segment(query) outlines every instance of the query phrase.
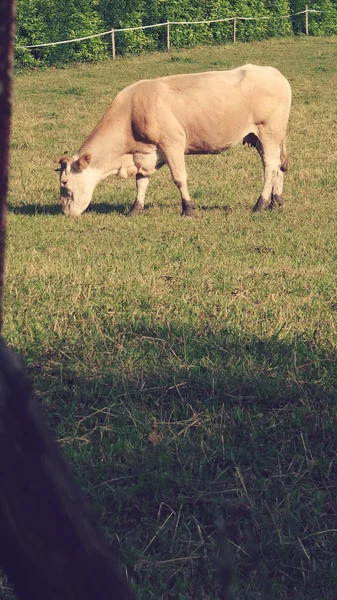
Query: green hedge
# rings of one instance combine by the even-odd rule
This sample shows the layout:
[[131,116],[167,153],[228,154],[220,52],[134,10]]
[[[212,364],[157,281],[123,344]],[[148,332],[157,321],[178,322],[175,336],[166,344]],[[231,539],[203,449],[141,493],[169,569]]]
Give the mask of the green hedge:
[[[320,0],[308,2],[308,0],[289,0],[290,13],[296,13],[305,10],[306,3],[309,5],[309,9],[313,10],[324,11],[324,14],[309,14],[309,33],[312,35],[329,35],[337,33],[337,0]],[[292,27],[295,34],[302,33],[304,32],[304,16],[300,15],[292,18]]]
[[[304,15],[282,20],[276,17],[304,10],[307,0],[193,0],[101,0],[17,0],[16,49],[15,57],[17,66],[31,66],[63,64],[75,61],[99,60],[111,54],[111,37],[107,36],[76,43],[26,50],[22,46],[87,36],[114,28],[130,27],[175,21],[210,20],[236,16],[249,17],[267,16],[272,18],[258,21],[237,21],[237,37],[238,41],[262,40],[270,37],[304,33],[305,27]],[[200,44],[209,44],[231,41],[233,33],[233,23],[219,23],[181,26],[173,25],[170,30],[171,47],[184,47]],[[116,45],[118,54],[163,49],[166,45],[166,27],[147,30],[116,33]],[[319,0],[308,4],[311,9],[323,10],[325,14],[309,15],[310,33],[314,35],[328,35],[337,32],[337,0]]]
[[104,30],[104,21],[97,9],[99,4],[91,0],[17,0],[16,33],[16,46],[15,57],[17,66],[36,66],[44,64],[52,65],[75,61],[98,60],[104,57],[108,50],[108,41],[105,36],[81,42],[27,50],[21,49],[20,46],[31,45],[87,36]]

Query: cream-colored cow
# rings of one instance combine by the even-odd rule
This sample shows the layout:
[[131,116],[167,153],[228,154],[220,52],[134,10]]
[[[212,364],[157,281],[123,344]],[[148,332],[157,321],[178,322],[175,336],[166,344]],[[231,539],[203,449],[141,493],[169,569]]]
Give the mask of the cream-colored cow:
[[283,172],[287,170],[286,132],[291,102],[291,89],[289,83],[279,71],[271,67],[247,65],[232,70],[170,76],[149,80],[141,80],[118,93],[101,120],[85,140],[79,151],[73,158],[65,157],[60,159],[60,190],[63,213],[76,217],[88,207],[97,183],[111,174],[117,174],[123,178],[136,176],[137,196],[129,215],[137,215],[143,210],[146,190],[149,182],[149,176],[165,164],[169,166],[173,180],[181,194],[183,216],[193,216],[193,207],[187,185],[185,154],[215,154],[228,149],[242,141],[256,147],[261,157],[264,168],[264,184],[262,192],[253,210],[257,211],[282,204]]

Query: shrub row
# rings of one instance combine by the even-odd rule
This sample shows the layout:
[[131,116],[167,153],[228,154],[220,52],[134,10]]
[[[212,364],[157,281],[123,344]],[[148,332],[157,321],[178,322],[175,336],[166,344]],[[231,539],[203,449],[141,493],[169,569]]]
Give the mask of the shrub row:
[[[100,60],[111,53],[111,36],[105,36],[75,43],[26,50],[23,46],[82,37],[113,28],[133,27],[169,21],[189,21],[206,19],[210,20],[235,16],[252,17],[268,16],[273,18],[257,21],[237,21],[237,40],[242,41],[259,40],[271,37],[305,33],[305,15],[294,16],[290,19],[279,19],[279,17],[304,10],[307,0],[196,0],[192,2],[188,0],[17,0],[16,49],[15,57],[17,66],[57,65],[75,61]],[[232,40],[233,24],[224,22],[205,25],[172,26],[170,32],[170,42],[173,47],[185,47],[199,44],[218,43]],[[166,29],[162,28],[116,33],[116,46],[119,54],[162,49],[166,47]],[[324,11],[323,14],[310,15],[310,35],[329,35],[337,32],[337,0],[318,0],[309,4],[309,8]]]

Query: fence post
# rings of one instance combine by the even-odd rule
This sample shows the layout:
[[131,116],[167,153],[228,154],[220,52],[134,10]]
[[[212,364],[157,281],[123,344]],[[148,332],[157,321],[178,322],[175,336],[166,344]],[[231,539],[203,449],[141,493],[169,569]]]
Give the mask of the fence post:
[[234,17],[233,22],[233,41],[235,44],[236,40],[236,35],[237,21],[236,17]]
[[113,29],[111,33],[112,39],[112,57],[114,61],[116,57],[115,44],[115,30]]
[[305,18],[306,34],[308,37],[309,33],[309,17],[308,8],[308,4],[306,4],[305,11]]
[[170,24],[168,20],[167,22],[167,52],[171,51],[170,50]]

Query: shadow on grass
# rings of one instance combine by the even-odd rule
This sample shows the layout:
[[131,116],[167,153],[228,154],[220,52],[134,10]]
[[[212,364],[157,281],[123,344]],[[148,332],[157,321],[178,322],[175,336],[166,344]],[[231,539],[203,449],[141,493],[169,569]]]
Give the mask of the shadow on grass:
[[[57,215],[62,214],[61,206],[58,203],[45,205],[33,204],[16,205],[8,204],[8,209],[10,213],[29,216],[42,215]],[[104,202],[99,203],[91,203],[83,214],[90,212],[100,214],[105,214],[116,213],[127,216],[132,206],[132,202],[123,204],[121,203],[115,204]],[[203,205],[199,206],[195,206],[195,212],[202,211],[208,212],[215,211],[228,215],[232,213],[232,207],[228,205],[220,205],[212,206]],[[145,207],[143,215],[154,209],[160,209],[164,211],[175,206],[179,212],[181,209],[180,203],[165,204],[163,203],[156,204],[149,202]]]
[[119,204],[106,203],[96,203],[90,204],[88,208],[87,207],[87,212],[94,212],[100,214],[108,214],[114,212],[121,214],[127,214],[131,207],[132,203],[128,204],[124,204],[118,203]]
[[219,544],[229,543],[235,571],[235,597],[242,599],[295,597],[300,599],[318,597],[333,600],[337,574],[330,556],[337,556],[334,535],[337,510],[337,467],[335,462],[336,416],[336,358],[333,350],[322,346],[313,338],[289,343],[278,336],[264,339],[227,330],[213,331],[210,322],[198,329],[139,325],[112,332],[106,340],[97,343],[97,354],[88,373],[80,366],[86,364],[85,346],[62,353],[63,343],[47,355],[30,358],[28,369],[51,423],[102,525],[108,529],[114,549],[137,582],[140,600],[155,594],[161,598],[221,598],[219,570]]
[[37,204],[32,204],[16,205],[8,204],[8,211],[14,214],[30,216],[39,215],[56,215],[61,213],[60,205],[56,204],[43,205]]
[[222,205],[218,204],[220,205],[209,205],[211,206],[206,205],[202,205],[198,207],[197,208],[203,211],[210,211],[208,212],[215,211],[222,212],[226,215],[228,215],[232,213],[233,212],[233,208],[229,205]]
[[[58,203],[45,205],[35,204],[16,205],[8,204],[8,209],[10,213],[29,216],[40,215],[55,215],[62,214],[61,206]],[[94,212],[100,214],[106,214],[114,212],[121,214],[126,214],[131,207],[131,205],[102,203],[94,203],[89,205],[85,212]]]

